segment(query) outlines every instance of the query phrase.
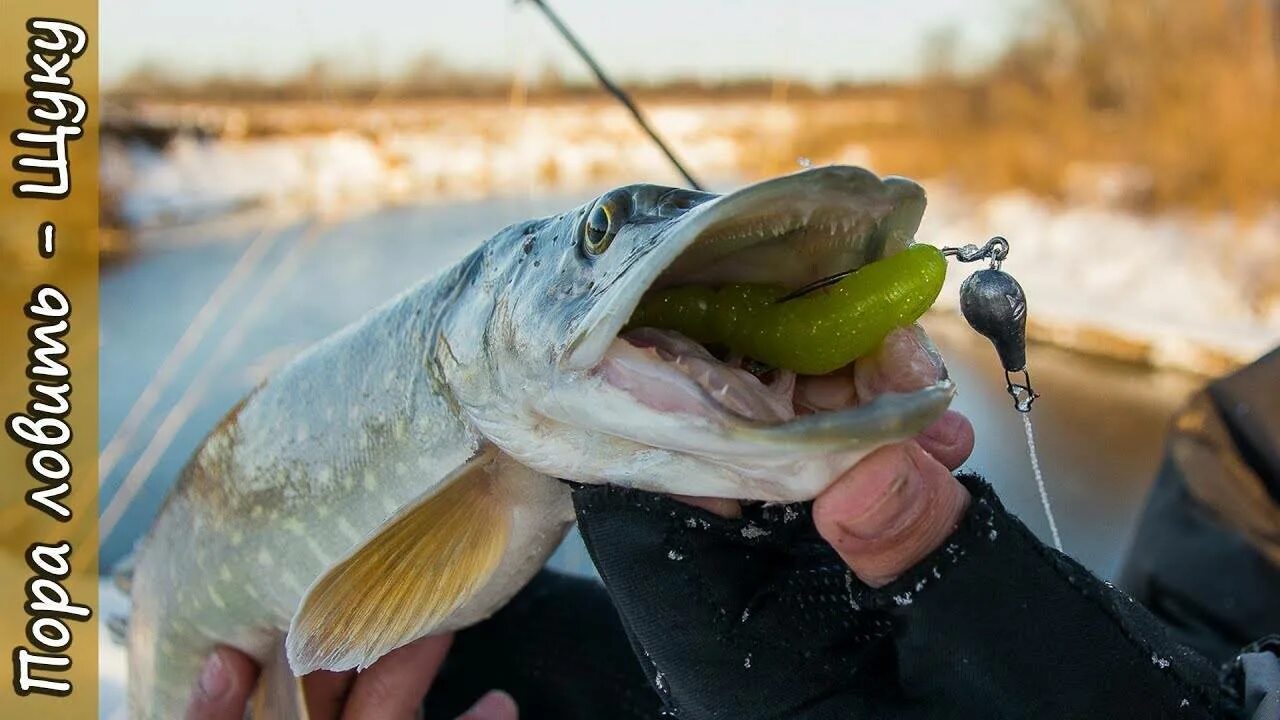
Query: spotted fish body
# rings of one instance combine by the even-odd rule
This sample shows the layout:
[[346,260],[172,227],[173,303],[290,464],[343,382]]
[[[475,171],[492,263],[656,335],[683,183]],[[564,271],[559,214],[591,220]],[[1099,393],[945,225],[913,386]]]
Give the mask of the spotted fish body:
[[[134,577],[130,651],[134,708],[166,708],[153,717],[177,717],[203,656],[215,640],[245,649],[259,658],[269,657],[309,586],[374,531],[478,453],[483,438],[459,418],[429,361],[449,289],[460,282],[466,266],[452,271],[393,301],[364,321],[313,348],[256,391],[213,432],[197,452],[162,511],[138,559]],[[560,539],[572,514],[562,488],[531,476],[526,495],[547,518],[526,541],[531,552],[547,553]],[[152,697],[136,695],[146,688]]]
[[[269,664],[283,651],[293,673],[365,667],[387,652],[417,638],[471,625],[500,608],[543,564],[573,519],[564,479],[607,482],[664,492],[785,501],[811,498],[859,456],[916,432],[945,408],[953,391],[947,380],[914,393],[887,396],[867,406],[775,423],[731,412],[672,365],[625,355],[635,349],[616,337],[648,288],[685,282],[768,282],[796,288],[837,268],[861,265],[908,246],[923,209],[923,194],[913,182],[881,179],[856,168],[832,167],[770,180],[723,197],[649,185],[622,187],[563,215],[511,225],[447,271],[417,286],[306,352],[253,392],[207,437],[184,471],[136,556],[129,637],[131,718],[179,718],[205,656],[217,644],[230,644]],[[651,380],[686,393],[693,404],[677,410],[659,408],[643,389]],[[304,716],[296,701],[290,710],[275,702],[259,716]],[[608,228],[584,231],[607,208]],[[617,380],[622,371],[640,373],[636,382]]]

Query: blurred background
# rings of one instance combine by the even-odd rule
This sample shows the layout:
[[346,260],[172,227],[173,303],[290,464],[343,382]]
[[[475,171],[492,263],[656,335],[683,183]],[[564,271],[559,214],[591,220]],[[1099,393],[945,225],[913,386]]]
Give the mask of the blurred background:
[[[1113,575],[1158,460],[1168,415],[1204,380],[1247,362],[1280,342],[1280,0],[919,0],[909,3],[791,0],[787,2],[553,0],[552,6],[626,88],[694,174],[716,191],[811,164],[851,163],[920,180],[931,195],[920,241],[957,246],[1001,233],[1013,242],[1007,268],[1026,287],[1030,308],[1030,368],[1042,397],[1033,416],[1066,550],[1103,576]],[[680,184],[678,176],[531,5],[501,0],[446,3],[223,0],[219,3],[113,0],[101,8],[103,217],[101,458],[104,569],[123,557],[146,528],[179,469],[208,429],[251,387],[307,345],[460,257],[507,223],[568,209],[611,186],[638,181]],[[971,468],[986,474],[1034,531],[1046,533],[1018,420],[1010,405],[993,351],[954,314],[958,283],[969,270],[955,265],[940,303],[925,320],[962,388],[957,403],[979,429]],[[104,646],[104,715],[117,703],[120,649]],[[555,561],[562,568],[591,573],[581,546],[571,539]]]

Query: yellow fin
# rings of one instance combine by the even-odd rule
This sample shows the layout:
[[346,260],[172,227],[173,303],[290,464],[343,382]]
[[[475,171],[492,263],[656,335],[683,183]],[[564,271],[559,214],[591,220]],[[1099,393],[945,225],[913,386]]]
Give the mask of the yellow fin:
[[302,679],[294,676],[287,660],[284,643],[280,642],[278,647],[272,658],[264,664],[251,703],[250,717],[254,720],[309,720],[309,715],[303,690]]
[[329,570],[311,587],[292,621],[287,641],[289,663],[298,676],[317,669],[338,670],[366,668],[385,653],[428,634],[476,593],[490,577],[502,558],[510,530],[510,511],[496,494],[499,453],[490,446],[440,482],[434,493],[397,515],[374,537],[345,560]]

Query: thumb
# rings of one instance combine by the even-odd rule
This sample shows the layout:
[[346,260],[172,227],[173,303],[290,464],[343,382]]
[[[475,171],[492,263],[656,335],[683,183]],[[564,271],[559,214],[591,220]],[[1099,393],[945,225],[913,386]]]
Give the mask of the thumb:
[[815,525],[824,539],[830,543],[859,578],[869,585],[879,587],[889,583],[939,547],[957,526],[969,502],[969,493],[946,468],[912,440],[877,449],[842,476],[815,501],[813,511]]

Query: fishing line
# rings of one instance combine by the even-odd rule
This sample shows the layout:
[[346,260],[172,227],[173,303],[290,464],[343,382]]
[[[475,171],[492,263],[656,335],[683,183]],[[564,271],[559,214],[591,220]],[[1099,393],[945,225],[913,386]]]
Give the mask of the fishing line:
[[1020,412],[1025,431],[1028,453],[1043,509],[1047,520],[1054,545],[1059,552],[1064,551],[1040,465],[1029,412]]
[[640,127],[659,148],[692,189],[702,191],[703,187],[691,174],[648,122],[628,93],[611,80],[600,65],[562,21],[543,0],[528,0],[544,14],[557,31],[587,65],[603,88],[622,104],[629,112]]
[[166,415],[100,515],[99,524],[100,538],[107,539],[130,508],[138,494],[148,483],[155,468],[183,426],[197,408],[226,362],[239,347],[246,333],[261,314],[262,309],[276,297],[299,264],[302,257],[329,226],[325,221],[312,221],[276,263],[231,327],[222,336],[211,356]]
[[254,273],[281,234],[268,226],[263,228],[243,252],[235,264],[199,309],[175,345],[165,357],[99,455],[99,478],[107,479],[131,447],[137,434],[143,426],[168,386],[193,352],[198,348],[225,305],[236,296],[242,283]]
[[[1063,547],[1040,465],[1029,415],[1032,403],[1039,395],[1034,390],[1026,367],[1025,344],[1026,299],[1021,286],[999,267],[1008,254],[1009,244],[1005,238],[996,235],[981,247],[971,244],[956,248],[941,248],[943,254],[965,263],[985,259],[990,261],[989,268],[973,273],[961,286],[961,311],[971,326],[993,342],[1005,371],[1007,390],[1013,398],[1015,410],[1022,416],[1029,456],[1039,495],[1055,548],[1061,552]],[[639,126],[657,146],[693,189],[702,190],[700,185],[651,126],[627,93],[609,78],[603,69],[544,0],[528,0],[545,15],[552,25],[588,66],[602,86],[629,111]],[[832,284],[850,274],[850,270],[817,280],[787,295],[777,302],[787,302]],[[1022,383],[1014,382],[1010,374],[1022,373]]]
[[[956,248],[942,248],[943,254],[966,263],[985,259],[989,260],[989,267],[973,273],[962,283],[960,291],[960,306],[962,314],[972,327],[991,341],[998,354],[1005,375],[1006,389],[1023,423],[1029,457],[1039,496],[1055,548],[1062,552],[1063,547],[1040,464],[1030,417],[1032,405],[1039,395],[1033,388],[1026,358],[1026,329],[1027,303],[1024,291],[1016,280],[1000,267],[1011,249],[1006,238],[995,236],[981,247],[972,244]],[[1014,379],[1020,374],[1020,381]]]
[[[1056,549],[1062,552],[1062,545],[1041,469],[1029,415],[1032,405],[1039,395],[1033,388],[1026,358],[1026,324],[1027,306],[1025,294],[1018,282],[1000,267],[1010,251],[1009,241],[996,235],[980,247],[974,244],[939,249],[942,255],[963,263],[987,260],[990,267],[972,273],[962,284],[960,290],[960,309],[963,316],[973,329],[989,339],[996,350],[1005,374],[1006,390],[1013,400],[1014,409],[1022,416],[1030,459],[1040,498]],[[852,274],[855,270],[846,270],[817,280],[779,299],[779,303],[788,302],[829,286]],[[1020,381],[1014,378],[1020,374]]]

